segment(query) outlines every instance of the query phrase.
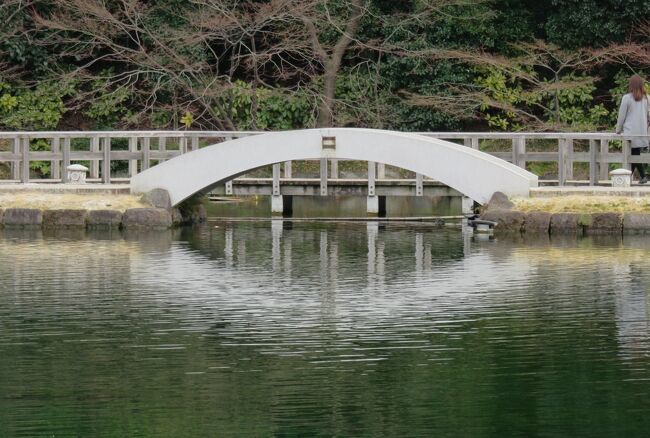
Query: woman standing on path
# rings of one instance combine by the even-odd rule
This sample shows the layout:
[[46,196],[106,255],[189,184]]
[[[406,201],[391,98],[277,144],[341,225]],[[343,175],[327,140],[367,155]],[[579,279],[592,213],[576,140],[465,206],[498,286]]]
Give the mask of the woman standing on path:
[[[629,80],[629,93],[623,96],[620,107],[616,129],[616,134],[635,135],[648,135],[648,98],[645,93],[644,88],[644,80],[638,75],[633,75]],[[642,148],[648,148],[648,138],[636,138],[631,141],[631,155],[640,155]],[[632,173],[636,168],[639,174],[640,184],[645,184],[647,180],[645,173],[645,165],[641,163],[632,163]]]

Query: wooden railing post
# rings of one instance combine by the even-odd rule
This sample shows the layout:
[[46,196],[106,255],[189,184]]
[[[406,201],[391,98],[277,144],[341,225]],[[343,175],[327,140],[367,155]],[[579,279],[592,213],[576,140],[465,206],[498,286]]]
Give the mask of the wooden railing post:
[[111,138],[106,136],[103,140],[103,144],[102,146],[103,150],[102,173],[102,182],[105,184],[110,184],[111,180]]
[[516,165],[525,169],[526,165],[525,155],[526,151],[526,138],[522,136],[523,137],[512,138],[512,149],[513,155],[512,162]]
[[[11,179],[16,180],[20,179],[20,161],[11,161]],[[12,144],[11,146],[11,150],[13,154],[20,154],[20,137],[15,137],[11,139]]]
[[198,150],[199,148],[199,139],[197,136],[193,136],[191,139],[191,150],[194,151]]
[[70,136],[63,139],[62,156],[62,172],[61,179],[63,183],[68,183],[68,173],[67,168],[70,164],[71,140]]
[[558,141],[558,185],[563,187],[566,183],[566,140],[561,138]]
[[[128,171],[129,177],[132,177],[138,173],[138,159],[131,159],[128,163]],[[129,152],[133,153],[137,153],[138,149],[138,137],[129,137],[128,146]]]
[[600,142],[599,167],[599,180],[607,180],[609,177],[609,163],[605,161],[605,157],[609,154],[609,140],[603,139]]
[[474,136],[474,137],[471,138],[471,145],[472,149],[477,150],[481,149],[480,148],[479,138]]
[[291,161],[287,161],[285,162],[284,163],[284,177],[288,179],[292,178],[292,163]]
[[[60,167],[61,161],[57,159],[50,161],[50,177],[53,179],[61,179],[61,171]],[[60,137],[53,137],[51,140],[51,149],[52,153],[56,153],[56,154],[60,153]]]
[[148,137],[144,137],[141,139],[142,143],[142,151],[143,155],[142,170],[143,171],[150,168],[150,138]]
[[22,139],[22,150],[21,173],[21,183],[28,183],[29,181],[30,162],[29,160],[30,144],[30,140],[27,136]]
[[565,161],[566,169],[565,174],[566,180],[574,180],[573,164],[574,166],[574,141],[571,137],[566,140],[565,152],[566,156]]
[[[162,153],[162,152],[166,152],[166,138],[164,137],[159,137],[158,140],[158,151]],[[179,140],[179,149],[181,155],[183,153],[180,138]],[[166,160],[163,158],[161,158],[157,161],[160,163],[164,162]]]
[[[100,160],[96,159],[92,159],[90,163],[90,178],[96,179],[99,178],[100,168]],[[91,142],[90,147],[91,152],[100,153],[100,139],[98,135],[96,135],[91,138]]]
[[598,155],[597,148],[597,144],[595,140],[589,140],[589,182],[590,186],[595,186],[598,182],[598,165],[597,158],[598,160],[597,153]]

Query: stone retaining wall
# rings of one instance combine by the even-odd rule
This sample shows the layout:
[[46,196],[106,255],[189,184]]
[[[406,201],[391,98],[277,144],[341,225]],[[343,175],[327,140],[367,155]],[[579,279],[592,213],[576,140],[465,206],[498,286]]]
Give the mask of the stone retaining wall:
[[481,219],[496,222],[495,232],[504,232],[546,233],[557,234],[585,234],[589,235],[604,234],[639,233],[650,233],[650,213],[618,213],[614,212],[596,213],[551,213],[538,211],[526,212],[514,210],[514,206],[502,193],[495,193],[492,200],[488,203],[480,217]]
[[175,226],[199,223],[206,220],[206,212],[200,198],[190,199],[173,209],[166,191],[157,188],[143,196],[144,205],[151,205],[151,208],[130,208],[123,211],[119,210],[101,209],[94,210],[76,209],[0,208],[0,227],[9,228],[77,229],[128,229],[132,230],[153,229],[167,229]]
[[182,212],[161,208],[152,207],[127,209],[124,213],[118,210],[90,210],[74,209],[46,210],[19,208],[0,209],[0,227],[12,228],[102,229],[166,229],[176,226],[201,222],[205,220],[205,216],[194,210],[191,216],[183,215]]

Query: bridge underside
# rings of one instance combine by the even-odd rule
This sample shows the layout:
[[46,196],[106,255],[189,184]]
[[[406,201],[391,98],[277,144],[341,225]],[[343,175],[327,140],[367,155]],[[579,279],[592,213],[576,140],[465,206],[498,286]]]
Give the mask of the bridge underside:
[[[374,196],[416,196],[439,197],[463,197],[462,193],[438,182],[426,180],[422,182],[422,193],[418,193],[416,180],[401,179],[397,180],[386,179],[375,181]],[[232,192],[223,185],[214,188],[210,193],[219,196],[223,195],[246,196],[256,195],[267,196],[273,196],[273,178],[240,178],[232,181]],[[368,179],[328,179],[327,184],[327,196],[373,196],[369,192]],[[293,179],[280,179],[279,195],[292,196],[322,196],[320,183],[320,179]]]

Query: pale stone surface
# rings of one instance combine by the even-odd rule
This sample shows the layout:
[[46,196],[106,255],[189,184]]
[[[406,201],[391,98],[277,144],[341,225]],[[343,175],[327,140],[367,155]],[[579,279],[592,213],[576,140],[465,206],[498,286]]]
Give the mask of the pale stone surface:
[[276,215],[280,215],[283,213],[284,207],[283,200],[283,196],[281,195],[273,195],[271,199],[271,210],[272,214]]
[[[16,191],[18,190],[6,190],[3,187],[0,191],[0,207],[5,208],[28,208],[45,210],[48,209],[80,209],[93,210],[112,209],[124,211],[129,208],[149,207],[146,203],[141,202],[140,197],[128,194],[112,194],[104,192],[100,193],[72,193],[68,190],[61,192],[57,192],[34,190]],[[90,183],[83,187],[93,186]],[[62,183],[59,187],[65,187]]]
[[172,224],[172,220],[170,212],[168,210],[159,208],[136,208],[126,210],[122,219],[122,224],[124,228],[151,228],[155,229],[162,228],[170,228]]
[[[131,193],[144,193],[156,188],[165,188],[169,193],[173,207],[195,193],[214,187],[245,171],[284,161],[311,159],[341,159],[379,162],[413,171],[441,182],[482,204],[488,201],[494,192],[501,191],[510,196],[528,196],[531,187],[537,187],[537,176],[517,166],[483,152],[446,141],[415,134],[366,129],[340,128],[325,128],[308,130],[273,132],[227,141],[178,156],[134,176],[131,180]],[[322,149],[322,137],[336,137],[336,149]]]
[[626,233],[650,233],[650,213],[626,213],[623,218],[623,231]]
[[15,208],[9,208],[4,211],[3,220],[5,227],[41,227],[43,219],[42,211],[39,209]]
[[88,168],[82,165],[78,164],[73,164],[66,167],[67,177],[68,183],[73,184],[86,184],[86,177],[88,170]]
[[629,170],[620,168],[610,171],[609,173],[612,184],[612,187],[617,188],[623,187],[624,188],[630,187],[631,185],[632,172]]
[[105,229],[114,228],[119,228],[122,222],[123,213],[118,210],[90,210],[88,214],[87,224],[89,228]]
[[46,210],[42,212],[43,220],[42,224],[44,228],[85,228],[88,214],[87,210],[69,209],[63,209],[59,210]]
[[525,216],[524,229],[526,232],[545,233],[549,232],[551,218],[551,214],[546,212],[537,212],[528,212]]
[[514,205],[503,192],[495,192],[491,197],[485,208],[486,211],[503,210],[512,210],[514,207]]
[[156,188],[152,190],[147,193],[143,194],[142,199],[143,202],[147,203],[156,208],[160,208],[171,209],[171,202],[169,194],[165,189]]
[[586,234],[620,233],[623,225],[622,215],[615,213],[595,213],[591,215],[591,224],[585,227]]
[[461,202],[461,210],[463,214],[472,214],[474,211],[474,202],[475,201],[470,198],[463,196]]
[[377,196],[367,196],[367,214],[373,216],[377,216],[379,213],[379,197]]
[[580,215],[575,213],[555,213],[551,215],[550,224],[550,229],[551,233],[582,233],[582,227],[579,225]]

